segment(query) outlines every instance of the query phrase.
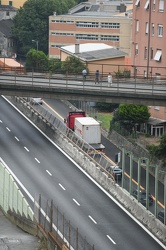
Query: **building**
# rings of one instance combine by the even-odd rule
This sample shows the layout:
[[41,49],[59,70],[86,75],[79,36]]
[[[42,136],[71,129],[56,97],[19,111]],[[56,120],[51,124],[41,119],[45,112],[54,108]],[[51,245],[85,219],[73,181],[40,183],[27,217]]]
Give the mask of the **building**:
[[25,0],[1,0],[0,3],[2,5],[8,5],[12,6],[16,8],[19,8],[23,6],[23,4],[27,1]]
[[94,76],[94,71],[99,70],[101,75],[103,76],[107,76],[109,72],[113,73],[114,74],[119,71],[124,71],[125,67],[125,56],[128,55],[124,52],[113,48],[113,47],[103,43],[86,43],[84,44],[79,44],[64,46],[60,48],[60,55],[61,61],[65,61],[65,59],[69,56],[75,56],[79,58],[85,65],[88,69],[89,70],[89,74]]
[[[166,53],[166,32],[164,32],[164,26],[166,23],[166,4],[164,0],[135,0],[133,4],[133,13],[132,36],[132,45],[131,62],[133,66],[131,69],[131,74],[136,77],[153,78],[154,80],[162,78],[166,78],[166,57],[164,56]],[[146,125],[146,133],[155,136],[161,136],[166,130],[166,108],[164,107],[154,106],[156,107],[149,107],[149,111],[151,116]]]
[[166,53],[166,32],[164,32],[164,26],[166,23],[166,2],[163,0],[135,0],[133,6],[133,14],[132,37],[132,63],[133,67],[132,74],[137,76],[151,78],[149,77],[166,78],[166,57],[164,56]]
[[16,43],[13,37],[12,36],[11,31],[13,23],[11,19],[6,19],[8,20],[0,20],[0,57],[16,57],[15,53],[16,49]]
[[14,71],[16,73],[23,73],[25,69],[24,70],[24,66],[16,61],[15,59],[11,58],[7,58],[3,57],[5,58],[0,58],[0,70],[3,71]]
[[8,5],[0,5],[0,20],[2,20],[13,19],[13,18],[16,14],[18,9]]
[[[125,4],[120,1],[95,1],[98,3],[85,2],[80,4],[69,10],[69,13],[65,15],[56,15],[56,13],[49,17],[49,58],[60,58],[60,47],[68,45],[72,45],[78,43],[104,43],[125,52],[130,56],[131,40],[132,8],[132,1],[123,1],[126,2],[130,2],[130,5]],[[130,6],[129,11],[128,6]]]
[[146,125],[146,133],[147,133],[154,136],[159,137],[163,135],[166,130],[166,107],[155,106],[151,106],[150,108],[149,106],[149,111],[151,115],[151,116],[148,121]]

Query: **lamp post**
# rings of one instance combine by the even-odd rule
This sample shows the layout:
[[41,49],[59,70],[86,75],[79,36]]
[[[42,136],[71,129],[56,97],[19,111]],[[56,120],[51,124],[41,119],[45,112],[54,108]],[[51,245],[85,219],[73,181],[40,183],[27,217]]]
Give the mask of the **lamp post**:
[[36,47],[38,52],[38,40],[32,40],[32,42],[36,42]]

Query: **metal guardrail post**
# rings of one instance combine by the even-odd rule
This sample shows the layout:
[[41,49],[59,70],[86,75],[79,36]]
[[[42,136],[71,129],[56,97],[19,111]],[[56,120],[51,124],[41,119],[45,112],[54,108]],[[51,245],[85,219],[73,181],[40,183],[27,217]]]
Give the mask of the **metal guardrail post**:
[[165,173],[164,182],[164,223],[166,226],[166,175]]
[[129,192],[131,195],[132,191],[132,186],[133,182],[132,184],[133,174],[133,153],[130,152],[130,181]]
[[140,201],[140,188],[141,174],[141,160],[139,157],[138,162],[138,201]]
[[148,211],[149,207],[149,160],[150,159],[146,158],[146,208]]
[[124,188],[124,180],[125,166],[125,149],[126,148],[122,147],[122,188]]
[[155,203],[155,217],[157,217],[158,211],[158,181],[159,167],[160,166],[156,165],[155,172],[155,200],[156,198]]

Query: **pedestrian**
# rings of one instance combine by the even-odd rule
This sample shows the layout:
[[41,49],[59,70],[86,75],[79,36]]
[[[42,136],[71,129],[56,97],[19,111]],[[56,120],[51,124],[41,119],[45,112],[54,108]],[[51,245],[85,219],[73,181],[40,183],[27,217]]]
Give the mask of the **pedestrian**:
[[95,75],[95,84],[98,83],[99,83],[99,70],[96,70]]
[[83,76],[83,80],[86,80],[87,71],[88,70],[84,69],[82,71]]
[[112,74],[109,72],[107,79],[108,77],[108,87],[111,87],[112,85]]

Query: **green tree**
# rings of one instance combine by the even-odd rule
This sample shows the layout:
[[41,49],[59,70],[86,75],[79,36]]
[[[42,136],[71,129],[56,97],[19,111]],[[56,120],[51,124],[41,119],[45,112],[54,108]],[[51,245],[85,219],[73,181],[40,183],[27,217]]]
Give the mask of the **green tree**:
[[[64,62],[62,62],[62,70],[66,71],[65,72],[77,74],[77,73],[80,74],[85,67],[84,63],[78,58],[74,56],[68,56]],[[88,70],[87,71],[88,73]]]
[[32,70],[33,69],[35,71],[44,71],[48,70],[48,57],[43,53],[45,52],[34,50],[36,49],[30,49],[28,53],[27,52],[26,61],[26,69]]
[[150,114],[148,110],[148,107],[143,105],[122,104],[121,104],[120,103],[119,108],[114,117],[112,121],[112,124],[116,122],[119,122],[121,126],[122,127],[126,129],[131,133],[134,128],[134,130],[136,129],[136,125],[139,125],[148,121]]
[[101,111],[104,112],[112,112],[117,108],[118,108],[119,105],[118,104],[106,103],[97,102],[96,104],[96,108]]
[[147,148],[152,156],[154,156],[160,159],[161,161],[162,159],[162,166],[165,167],[166,167],[166,133],[164,133],[161,138],[160,140],[160,144],[161,145],[157,146],[153,144],[148,146]]
[[12,32],[14,37],[16,38],[18,47],[17,48],[17,54],[26,55],[29,50],[33,47],[36,46],[35,43],[32,43],[32,40],[38,41],[38,48],[46,54],[48,54],[48,37],[49,21],[48,17],[55,12],[59,15],[60,14],[67,13],[69,8],[73,7],[75,4],[75,0],[27,0],[24,4],[18,11],[16,15],[13,20],[13,27]]

